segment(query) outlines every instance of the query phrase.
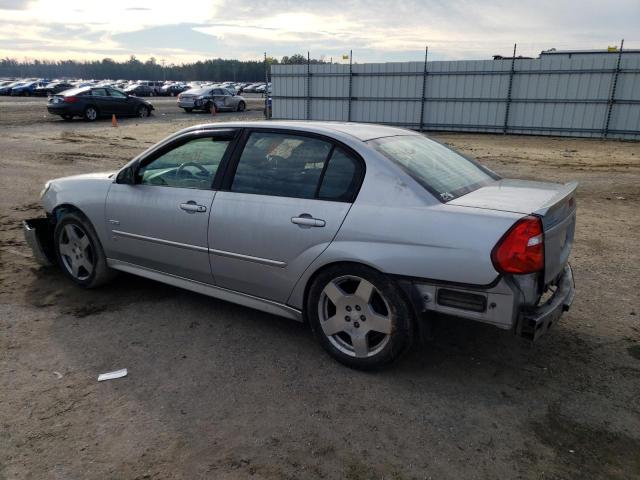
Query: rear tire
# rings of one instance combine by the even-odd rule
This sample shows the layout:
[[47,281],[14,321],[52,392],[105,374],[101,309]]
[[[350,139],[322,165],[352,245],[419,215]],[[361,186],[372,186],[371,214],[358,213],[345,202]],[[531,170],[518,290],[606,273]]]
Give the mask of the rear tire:
[[107,266],[106,258],[99,240],[92,225],[83,215],[74,212],[64,215],[55,227],[54,236],[55,253],[59,264],[66,276],[70,278],[76,284],[85,288],[95,288],[105,284],[115,277],[116,272]]
[[408,300],[401,289],[385,275],[371,268],[358,264],[341,264],[329,268],[321,272],[313,281],[308,292],[306,304],[306,315],[315,336],[326,351],[339,362],[353,368],[367,370],[380,368],[396,360],[411,348],[414,338],[414,315]]
[[95,121],[98,117],[98,112],[97,108],[91,105],[85,108],[83,116],[86,121]]

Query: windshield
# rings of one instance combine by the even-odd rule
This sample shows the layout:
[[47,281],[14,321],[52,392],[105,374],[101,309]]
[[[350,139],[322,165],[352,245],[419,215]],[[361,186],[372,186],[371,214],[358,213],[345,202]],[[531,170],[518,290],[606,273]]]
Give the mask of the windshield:
[[495,181],[498,177],[474,162],[439,143],[420,135],[409,135],[378,138],[368,142],[379,152],[400,166],[419,183],[443,202],[447,202]]

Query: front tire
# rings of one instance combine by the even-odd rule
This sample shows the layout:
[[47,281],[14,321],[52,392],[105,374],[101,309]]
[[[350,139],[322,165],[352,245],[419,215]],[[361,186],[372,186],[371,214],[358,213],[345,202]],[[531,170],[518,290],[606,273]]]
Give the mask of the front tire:
[[150,116],[150,109],[147,107],[143,105],[140,105],[137,110],[137,116],[141,118],[148,117]]
[[245,111],[246,107],[246,106],[245,102],[241,101],[241,103],[240,101],[237,108],[237,112],[241,112]]
[[313,332],[325,350],[338,361],[350,367],[367,370],[379,368],[394,361],[407,351],[412,346],[414,335],[414,320],[412,310],[403,292],[391,279],[371,268],[357,264],[344,264],[328,268],[317,276],[312,283],[307,297],[306,314]]
[[55,251],[58,262],[65,274],[75,283],[85,288],[96,288],[110,281],[115,275],[115,271],[107,266],[106,258],[99,240],[90,222],[83,216],[77,213],[68,213],[57,223],[54,233]]

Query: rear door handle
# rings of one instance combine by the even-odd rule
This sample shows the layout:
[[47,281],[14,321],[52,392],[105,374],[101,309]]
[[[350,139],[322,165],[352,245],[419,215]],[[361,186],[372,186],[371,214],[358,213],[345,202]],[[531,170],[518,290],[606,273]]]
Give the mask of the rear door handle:
[[291,217],[291,222],[298,225],[302,227],[324,227],[326,224],[325,220],[321,219],[314,218],[309,214],[304,213],[296,217]]
[[207,211],[207,207],[203,205],[196,204],[196,202],[194,201],[188,201],[188,202],[180,204],[180,208],[188,213],[202,213]]

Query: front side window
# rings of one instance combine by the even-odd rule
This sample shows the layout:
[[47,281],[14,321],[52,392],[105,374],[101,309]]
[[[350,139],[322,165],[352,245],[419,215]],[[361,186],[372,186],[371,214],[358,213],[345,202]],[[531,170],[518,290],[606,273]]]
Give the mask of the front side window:
[[378,138],[368,142],[379,152],[392,161],[400,166],[419,183],[443,202],[447,202],[495,181],[497,177],[493,176],[486,170],[452,150],[421,135],[409,135]]
[[265,132],[252,132],[249,138],[239,160],[231,190],[236,192],[302,198],[315,198],[318,184],[326,161],[332,148],[332,144],[319,139],[296,135]]
[[165,153],[139,169],[137,175],[138,183],[145,185],[151,185],[181,188],[210,189],[221,161],[231,141],[230,139],[225,139],[206,137],[191,140]]

